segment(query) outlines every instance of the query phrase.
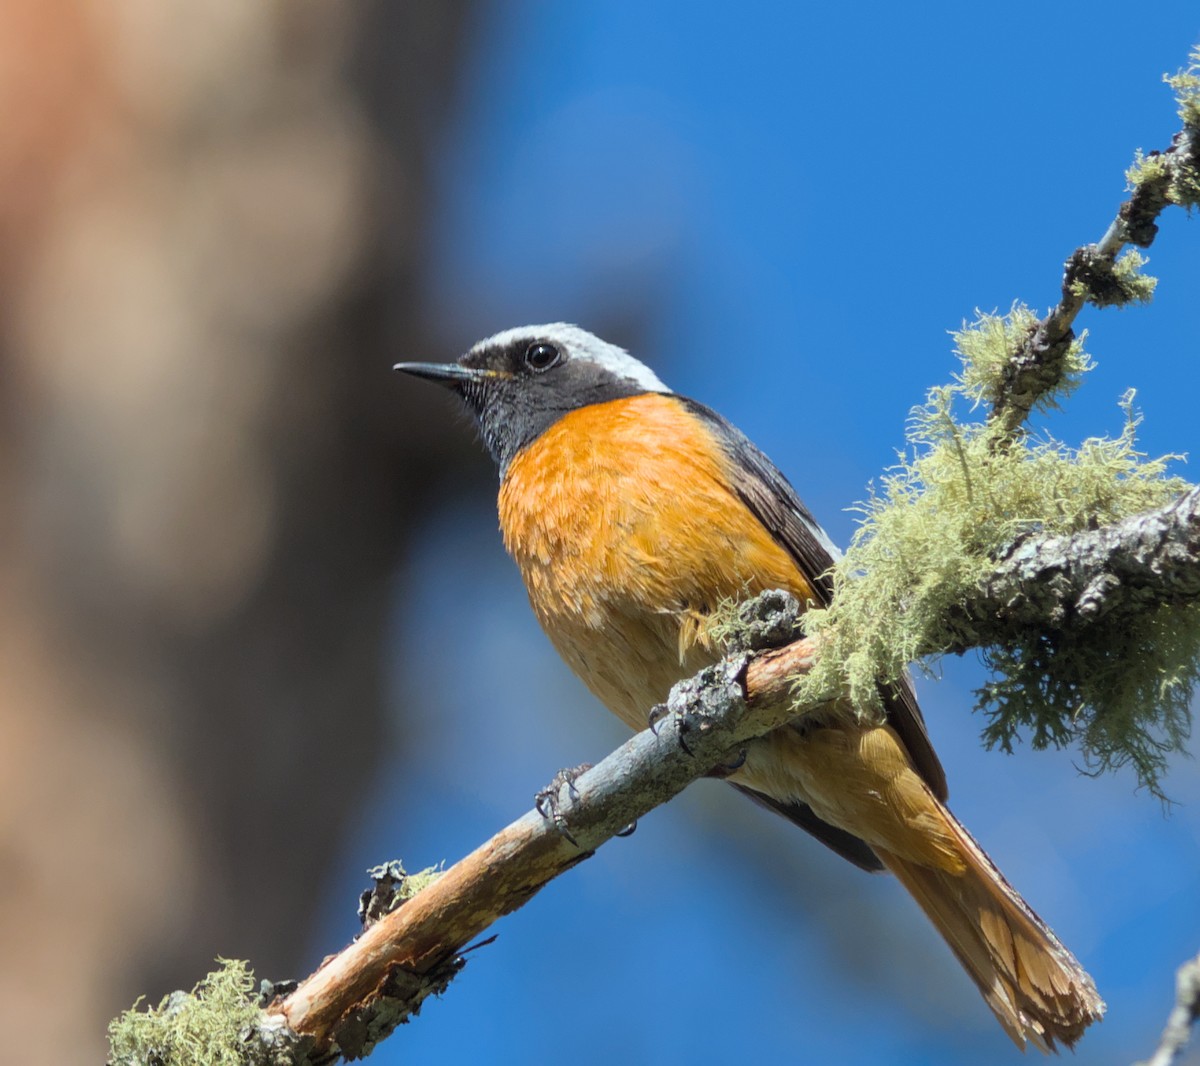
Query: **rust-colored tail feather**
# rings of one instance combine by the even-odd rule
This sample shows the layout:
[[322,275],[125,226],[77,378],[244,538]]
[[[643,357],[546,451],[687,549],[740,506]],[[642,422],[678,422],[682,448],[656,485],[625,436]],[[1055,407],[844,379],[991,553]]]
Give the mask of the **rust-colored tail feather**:
[[913,896],[957,956],[1009,1036],[1023,1050],[1029,1041],[1044,1051],[1053,1051],[1057,1041],[1071,1048],[1089,1024],[1103,1016],[1105,1005],[1088,973],[1011,886],[962,825],[943,807],[943,811],[961,845],[962,866],[955,870],[919,864],[876,846],[878,856]]

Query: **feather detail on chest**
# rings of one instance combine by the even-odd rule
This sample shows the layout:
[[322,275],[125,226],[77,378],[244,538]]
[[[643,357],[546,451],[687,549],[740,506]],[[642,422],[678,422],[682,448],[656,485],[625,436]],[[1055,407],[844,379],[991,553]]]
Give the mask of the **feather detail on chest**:
[[517,455],[507,469],[499,495],[499,517],[505,545],[519,567],[537,617],[565,659],[609,707],[638,727],[651,703],[664,699],[671,684],[714,658],[704,639],[703,621],[721,599],[746,597],[768,588],[787,588],[805,601],[812,593],[794,561],[728,487],[736,476],[719,440],[672,396],[647,394],[579,408],[566,414]]

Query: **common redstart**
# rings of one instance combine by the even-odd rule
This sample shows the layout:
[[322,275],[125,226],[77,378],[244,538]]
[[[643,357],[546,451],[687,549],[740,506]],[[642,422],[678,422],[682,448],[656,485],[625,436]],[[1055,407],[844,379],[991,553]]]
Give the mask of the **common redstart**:
[[[449,386],[465,401],[500,472],[499,519],[505,545],[521,571],[534,612],[558,652],[601,702],[635,730],[646,727],[648,710],[665,700],[672,685],[719,658],[706,622],[718,605],[771,589],[786,589],[803,604],[828,605],[837,550],[776,467],[738,430],[709,408],[672,392],[649,368],[622,350],[573,325],[561,324],[516,328],[484,340],[453,364],[398,363],[396,369]],[[1011,886],[946,806],[946,779],[907,681],[885,692],[886,721],[865,724],[849,705],[835,705],[753,741],[729,779],[738,789],[789,819],[862,869],[895,873],[945,939],[1014,1043],[1053,1050],[1057,1041],[1071,1047],[1105,1009],[1090,976]]]

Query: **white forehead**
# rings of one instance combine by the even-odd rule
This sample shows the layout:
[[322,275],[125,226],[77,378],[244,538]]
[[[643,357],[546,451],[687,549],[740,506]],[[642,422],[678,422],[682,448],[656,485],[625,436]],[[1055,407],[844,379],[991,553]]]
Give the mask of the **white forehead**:
[[476,344],[472,350],[507,346],[521,340],[544,340],[560,346],[570,358],[589,361],[606,369],[618,376],[631,380],[647,391],[665,393],[672,392],[651,369],[624,350],[574,325],[563,323],[552,323],[543,325],[523,326],[501,332]]

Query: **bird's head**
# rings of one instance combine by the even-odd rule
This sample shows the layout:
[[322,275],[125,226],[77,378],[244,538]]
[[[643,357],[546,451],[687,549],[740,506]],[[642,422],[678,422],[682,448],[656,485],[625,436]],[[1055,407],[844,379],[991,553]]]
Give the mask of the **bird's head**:
[[394,369],[439,383],[458,393],[476,418],[483,440],[502,472],[518,452],[564,415],[580,407],[649,392],[671,392],[650,369],[623,350],[574,325],[556,324],[518,327],[480,341],[454,364],[398,363]]

